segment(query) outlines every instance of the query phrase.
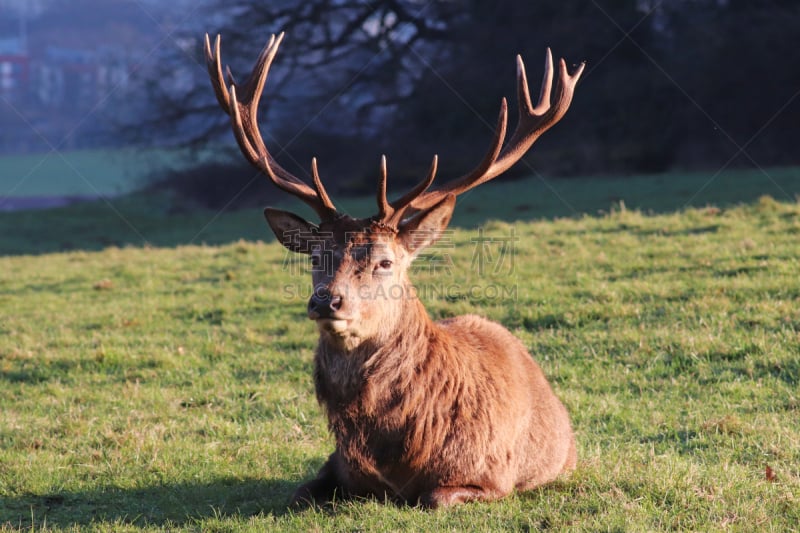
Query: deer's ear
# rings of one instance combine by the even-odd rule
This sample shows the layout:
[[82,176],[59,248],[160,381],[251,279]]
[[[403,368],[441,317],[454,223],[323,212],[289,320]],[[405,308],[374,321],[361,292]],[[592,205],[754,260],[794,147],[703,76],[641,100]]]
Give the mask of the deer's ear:
[[418,213],[400,225],[398,237],[402,245],[414,258],[422,250],[437,241],[441,236],[451,220],[456,201],[455,195],[449,194],[433,206]]
[[293,252],[311,254],[311,241],[320,242],[319,230],[318,226],[290,212],[267,207],[264,211],[264,215],[268,223],[276,237],[286,248]]

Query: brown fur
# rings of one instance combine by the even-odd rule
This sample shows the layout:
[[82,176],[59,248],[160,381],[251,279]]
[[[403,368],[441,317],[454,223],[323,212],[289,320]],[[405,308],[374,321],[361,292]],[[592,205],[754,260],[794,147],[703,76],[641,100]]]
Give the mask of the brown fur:
[[[418,251],[435,241],[449,221],[455,201],[452,197],[406,221],[398,229],[378,227],[372,221],[346,218],[316,226],[285,212],[268,209],[267,218],[277,235],[315,230],[326,237],[321,247],[331,267],[313,272],[314,286],[342,296],[341,308],[334,314],[349,319],[346,328],[319,319],[320,338],[315,357],[314,375],[317,398],[325,409],[337,447],[315,479],[298,488],[292,501],[324,503],[334,497],[373,496],[430,507],[503,497],[514,490],[537,487],[576,467],[575,443],[567,412],[520,341],[500,325],[471,314],[437,322],[430,320],[405,272]],[[305,242],[290,248],[300,252],[313,249]],[[388,259],[392,268],[383,268]]]

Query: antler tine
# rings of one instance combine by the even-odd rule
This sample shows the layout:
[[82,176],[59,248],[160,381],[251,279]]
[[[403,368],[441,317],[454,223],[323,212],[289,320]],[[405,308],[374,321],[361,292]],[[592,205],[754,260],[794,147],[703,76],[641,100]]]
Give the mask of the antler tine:
[[250,76],[243,86],[243,95],[246,102],[249,102],[249,108],[251,117],[255,120],[259,103],[268,74],[269,69],[283,39],[285,33],[281,32],[277,37],[272,33],[269,41],[262,50],[255,64]]
[[433,182],[438,168],[438,156],[434,155],[429,171],[425,178],[412,189],[400,198],[392,202],[388,202],[387,197],[387,173],[386,158],[384,154],[381,159],[380,177],[377,192],[377,198],[378,212],[376,219],[391,226],[396,227],[402,219],[406,211],[414,200],[428,189]]
[[[535,112],[531,102],[530,93],[524,63],[520,54],[516,55],[517,69],[517,85],[518,117],[518,122],[524,114],[531,114]],[[545,101],[549,106],[550,88],[547,84],[548,73],[552,73],[552,60],[550,50],[548,47],[546,56],[545,77],[541,85],[539,100],[537,104],[537,110]],[[551,78],[550,83],[553,83]]]
[[[550,107],[551,91],[553,80],[553,62],[551,48],[546,48],[545,68],[541,85],[539,98],[535,110],[530,106],[530,98],[528,95],[526,110],[528,114],[542,114]],[[526,94],[529,94],[524,62],[523,61],[521,55],[517,55],[518,75],[518,85],[523,89]],[[522,116],[523,110],[520,106],[520,116]]]
[[215,40],[213,50],[207,33],[205,37],[205,55],[210,78],[218,101],[223,110],[230,115],[234,133],[241,150],[247,159],[266,174],[276,186],[302,200],[316,211],[322,220],[331,220],[337,216],[336,210],[322,184],[317,171],[316,160],[312,160],[312,176],[314,188],[309,187],[305,182],[279,165],[268,151],[259,130],[257,120],[258,107],[271,64],[276,55],[284,34],[272,35],[268,43],[262,50],[247,81],[240,87],[241,99],[237,99],[237,86],[229,69],[230,89],[226,88],[222,70],[219,34]]
[[241,150],[247,159],[252,163],[257,164],[262,158],[251,142],[244,125],[240,108],[237,97],[237,93],[235,85],[231,85],[230,90],[225,92],[230,102],[230,113],[233,130],[234,135]]
[[402,220],[407,211],[412,208],[413,202],[431,186],[435,178],[438,167],[438,155],[434,155],[432,161],[430,168],[426,177],[421,181],[411,190],[391,204],[394,211],[386,222],[392,226],[397,226]]
[[207,67],[217,100],[224,111],[230,115],[230,100],[223,76],[220,55],[220,35],[216,36],[214,44],[213,53],[210,41],[209,34],[205,33],[204,49]]
[[378,220],[383,221],[392,216],[394,212],[393,208],[389,203],[387,199],[387,163],[386,156],[382,154],[380,165],[380,174],[376,197],[378,209]]
[[424,179],[402,197],[392,203],[393,207],[397,210],[403,209],[410,205],[413,200],[426,191],[433,184],[438,167],[438,155],[434,155],[428,173]]
[[556,102],[551,106],[551,92],[553,88],[553,66],[552,53],[548,47],[546,54],[543,79],[537,104],[534,108],[531,101],[524,63],[521,57],[517,55],[517,94],[519,111],[518,122],[508,142],[504,144],[507,122],[507,104],[504,98],[501,103],[500,115],[489,150],[478,166],[467,174],[445,184],[439,189],[422,194],[412,202],[411,207],[415,210],[420,210],[434,205],[448,194],[461,194],[503,173],[521,158],[539,137],[563,117],[571,103],[575,87],[585,67],[585,63],[581,64],[571,76],[562,58],[559,63],[559,78],[555,88]]
[[333,216],[336,214],[336,210],[320,178],[318,170],[316,157],[313,157],[311,162],[312,178],[315,190],[320,200],[327,210],[332,212]]

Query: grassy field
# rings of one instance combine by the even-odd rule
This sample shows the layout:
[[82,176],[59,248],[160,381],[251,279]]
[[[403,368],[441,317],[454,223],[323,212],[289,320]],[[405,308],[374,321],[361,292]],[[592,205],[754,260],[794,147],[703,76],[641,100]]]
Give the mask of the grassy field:
[[[649,214],[629,208],[643,203],[623,196],[628,207],[607,208],[616,200],[598,187],[581,192],[587,204],[602,202],[609,212],[599,214],[576,201],[570,205],[596,214],[512,224],[498,219],[476,229],[457,229],[437,253],[453,259],[449,270],[424,259],[412,275],[431,314],[436,318],[475,311],[502,323],[523,340],[547,373],[572,416],[581,457],[575,474],[550,486],[495,502],[432,512],[369,501],[341,502],[329,509],[292,512],[285,505],[294,486],[313,475],[333,446],[312,389],[311,364],[316,335],[304,312],[309,283],[306,264],[289,256],[275,243],[244,241],[216,246],[175,244],[181,242],[226,242],[242,226],[266,239],[260,213],[168,215],[160,203],[130,205],[128,225],[149,243],[173,247],[122,247],[0,258],[0,530],[84,530],[323,531],[674,530],[797,531],[800,527],[800,252],[800,205],[783,194],[793,182],[788,178],[778,193],[736,207],[703,207]],[[70,238],[70,224],[86,224],[88,238],[72,235],[73,247],[101,247],[82,211],[58,210],[49,213],[4,215],[0,227],[51,226],[52,242]],[[483,218],[523,218],[528,204],[495,196],[505,185],[488,187],[486,196],[471,195],[460,207],[464,227]],[[629,182],[630,194],[654,190],[651,185]]]
[[[512,221],[603,214],[622,201],[628,208],[648,213],[665,213],[677,211],[690,206],[701,207],[711,204],[721,207],[753,202],[766,193],[778,200],[794,202],[800,193],[800,168],[779,168],[765,170],[728,171],[720,173],[678,173],[648,176],[553,179],[534,178],[510,182],[500,182],[471,191],[460,197],[452,225],[467,228],[476,228],[488,220]],[[173,246],[189,244],[229,244],[240,239],[270,241],[272,237],[259,209],[236,211],[202,211],[169,197],[135,194],[41,212],[37,211],[0,213],[0,255],[29,254],[75,250],[100,250],[110,246]],[[368,216],[375,211],[374,197],[373,198],[336,200],[337,205],[356,216]],[[286,203],[286,195],[273,188],[276,198],[272,205],[287,207],[312,216],[303,203]],[[257,178],[251,187],[267,187],[265,178]]]
[[134,168],[133,162],[138,158],[136,152],[91,150],[18,155],[6,155],[0,158],[0,196],[82,196],[115,195],[128,192],[135,187],[136,173],[125,170]]
[[123,148],[119,149],[95,149],[56,151],[45,153],[6,155],[0,156],[0,197],[77,196],[115,196],[128,193],[141,187],[153,173],[161,169],[184,165],[189,157],[194,163],[214,157],[210,150],[189,154],[176,150]]

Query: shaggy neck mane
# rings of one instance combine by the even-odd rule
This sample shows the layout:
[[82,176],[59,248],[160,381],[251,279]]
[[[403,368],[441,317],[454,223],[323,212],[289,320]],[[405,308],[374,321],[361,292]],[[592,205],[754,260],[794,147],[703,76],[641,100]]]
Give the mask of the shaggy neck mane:
[[[464,372],[458,351],[449,332],[431,320],[421,302],[415,298],[404,301],[399,307],[396,324],[384,337],[365,342],[353,351],[344,352],[321,339],[316,355],[315,376],[317,396],[327,413],[329,426],[336,438],[338,449],[361,470],[379,476],[378,466],[404,463],[404,468],[417,468],[428,463],[455,430],[449,422],[453,412],[470,411],[476,419],[480,417],[480,406],[475,402],[464,401],[457,393],[475,389],[464,379],[470,372]],[[431,409],[420,411],[419,405],[432,405]]]
[[379,400],[376,396],[390,394],[394,391],[404,390],[429,354],[431,342],[436,333],[436,327],[421,302],[415,297],[403,300],[397,311],[397,320],[392,328],[371,339],[366,339],[353,351],[346,351],[321,337],[317,350],[315,364],[315,379],[319,401],[328,408],[335,408],[359,399],[364,406]]

